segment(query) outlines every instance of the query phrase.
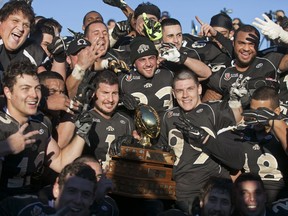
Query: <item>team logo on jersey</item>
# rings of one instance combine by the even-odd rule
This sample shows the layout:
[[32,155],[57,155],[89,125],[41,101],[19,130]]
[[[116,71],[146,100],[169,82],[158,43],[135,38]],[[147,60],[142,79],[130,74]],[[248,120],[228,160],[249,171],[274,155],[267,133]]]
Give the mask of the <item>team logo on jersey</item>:
[[258,69],[262,67],[263,65],[263,63],[260,63],[256,65],[257,70]]
[[44,129],[40,128],[42,129],[39,129],[39,133],[40,135],[44,134],[45,130],[44,132]]
[[167,114],[167,118],[175,117],[179,117],[180,115],[180,113],[176,113],[172,111],[169,111]]
[[133,77],[133,76],[134,75],[130,74],[125,76],[125,80],[129,82],[132,81]]
[[196,114],[197,112],[198,114],[203,112],[203,108],[199,108],[201,109],[196,110]]
[[156,74],[160,73],[160,69],[157,69],[154,74],[156,75]]
[[231,74],[229,73],[225,73],[224,76],[224,80],[228,81],[229,80],[231,79]]
[[144,85],[144,88],[151,88],[152,87],[152,83],[148,83]]
[[254,144],[256,145],[253,145],[252,149],[256,151],[256,150],[260,150],[260,146],[258,144]]
[[108,131],[111,131],[109,132],[116,130],[111,126],[109,126],[105,129]]
[[120,120],[121,125],[122,124],[126,124],[127,123],[123,120]]
[[100,122],[102,121],[98,118],[92,118],[93,122],[101,123]]

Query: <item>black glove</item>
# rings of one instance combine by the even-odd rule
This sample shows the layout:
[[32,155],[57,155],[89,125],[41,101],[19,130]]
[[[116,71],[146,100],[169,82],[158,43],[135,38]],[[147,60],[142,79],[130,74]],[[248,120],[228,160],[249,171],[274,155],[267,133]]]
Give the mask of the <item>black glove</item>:
[[122,102],[125,107],[129,110],[136,110],[136,109],[139,105],[140,101],[138,100],[140,99],[133,96],[130,94],[122,93],[120,96],[120,102]]
[[126,21],[121,21],[116,23],[114,28],[111,34],[113,38],[113,39],[118,40],[118,39],[127,35],[131,32],[131,29],[130,20],[132,16],[129,16],[129,19],[125,20]]
[[88,138],[89,134],[91,128],[93,123],[94,123],[93,118],[89,112],[87,111],[78,115],[75,122],[76,130],[76,134],[83,138],[87,144],[89,146],[90,146],[90,142]]
[[265,126],[269,126],[269,121],[271,120],[275,120],[280,119],[278,115],[274,112],[265,107],[259,107],[259,108],[255,110],[249,109],[251,110],[244,110],[242,114],[242,115],[244,118],[244,123],[247,125],[254,125],[261,124]]
[[187,119],[188,118],[179,117],[180,123],[176,122],[174,122],[174,124],[178,130],[182,133],[185,141],[189,144],[194,144],[201,148],[204,141],[208,134],[205,130],[201,128],[196,126]]
[[145,34],[148,36],[151,41],[156,41],[161,39],[162,37],[162,30],[161,23],[154,20],[148,18],[146,13],[143,13],[144,25],[145,30]]
[[52,54],[54,59],[58,62],[60,63],[65,62],[66,58],[65,51],[65,44],[64,40],[60,37],[54,37],[51,43],[47,47],[48,51]]
[[76,94],[73,100],[77,101],[81,104],[78,110],[78,112],[88,111],[90,103],[92,100],[93,96],[95,92],[95,85],[93,82],[97,73],[98,72],[91,71],[87,71],[84,76],[83,79],[80,83]]
[[130,69],[126,63],[122,60],[108,59],[108,69],[109,69],[114,72],[117,73],[121,72],[128,73],[130,72]]
[[112,142],[109,149],[109,154],[112,156],[118,155],[119,157],[121,154],[121,147],[122,145],[127,146],[139,146],[138,142],[137,141],[133,136],[129,135],[122,135],[124,136],[120,136],[114,140]]
[[81,32],[76,32],[69,28],[67,28],[70,33],[73,34],[74,38],[75,39],[79,39],[84,38],[84,34]]
[[111,6],[117,7],[121,9],[124,9],[126,6],[127,5],[125,1],[123,0],[103,0],[103,2]]

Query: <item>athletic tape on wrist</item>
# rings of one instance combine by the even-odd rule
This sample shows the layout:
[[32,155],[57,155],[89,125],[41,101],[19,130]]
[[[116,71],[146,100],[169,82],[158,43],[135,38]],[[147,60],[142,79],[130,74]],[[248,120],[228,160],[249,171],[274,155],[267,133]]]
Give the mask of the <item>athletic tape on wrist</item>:
[[85,72],[85,70],[84,70],[77,64],[76,64],[73,70],[71,75],[77,80],[82,80],[84,76]]

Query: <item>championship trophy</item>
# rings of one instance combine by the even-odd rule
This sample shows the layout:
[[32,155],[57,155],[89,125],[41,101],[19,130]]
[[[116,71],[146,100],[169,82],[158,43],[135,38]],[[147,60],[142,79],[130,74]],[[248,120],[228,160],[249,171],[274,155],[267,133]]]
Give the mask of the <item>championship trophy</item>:
[[138,134],[139,132],[141,136],[141,140],[139,142],[142,146],[147,147],[151,147],[152,145],[150,141],[150,138],[155,138],[159,135],[160,131],[160,120],[158,114],[154,108],[150,106],[142,104],[136,109],[135,119],[135,123],[137,128]]
[[148,105],[140,104],[135,111],[135,122],[138,133],[142,136],[137,146],[128,146],[122,145],[121,150],[121,156],[113,156],[111,161],[109,163],[109,168],[106,176],[113,181],[115,187],[112,193],[129,197],[139,198],[166,199],[175,200],[175,183],[172,179],[172,171],[174,160],[174,155],[169,152],[165,152],[161,150],[155,150],[151,144],[150,139],[157,138],[160,132],[160,119],[154,108]]

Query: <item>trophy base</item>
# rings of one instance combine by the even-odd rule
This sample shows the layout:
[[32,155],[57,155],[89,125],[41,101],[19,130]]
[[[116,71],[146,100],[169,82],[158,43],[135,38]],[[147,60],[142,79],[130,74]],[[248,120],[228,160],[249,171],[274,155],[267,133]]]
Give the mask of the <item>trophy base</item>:
[[115,187],[113,190],[114,194],[122,195],[127,197],[142,198],[175,200],[175,183],[172,179],[172,173],[174,158],[174,156],[168,152],[164,152],[160,150],[154,150],[143,148],[123,146],[121,148],[121,157],[113,157],[109,164],[109,168],[106,176],[113,181]]

